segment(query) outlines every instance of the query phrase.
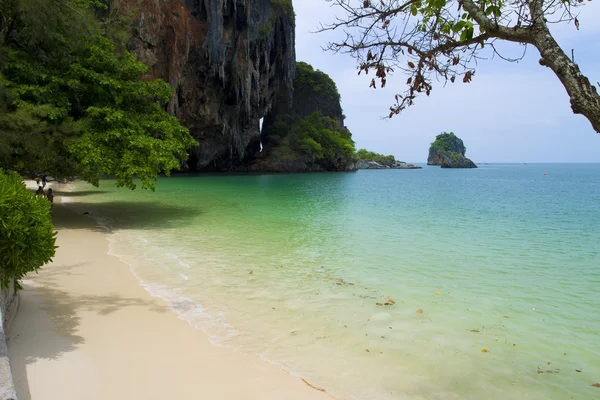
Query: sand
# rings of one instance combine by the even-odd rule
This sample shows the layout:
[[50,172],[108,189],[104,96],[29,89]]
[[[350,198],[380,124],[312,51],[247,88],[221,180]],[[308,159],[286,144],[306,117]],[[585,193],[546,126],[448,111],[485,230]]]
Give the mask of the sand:
[[300,379],[258,358],[229,349],[212,345],[205,334],[177,317],[163,300],[151,296],[138,282],[124,263],[108,254],[107,232],[92,220],[69,209],[68,205],[55,203],[53,215],[58,233],[58,249],[53,262],[23,280],[20,309],[9,330],[9,351],[16,388],[20,400],[169,399],[228,399],[319,400],[332,399],[328,394],[312,388]]

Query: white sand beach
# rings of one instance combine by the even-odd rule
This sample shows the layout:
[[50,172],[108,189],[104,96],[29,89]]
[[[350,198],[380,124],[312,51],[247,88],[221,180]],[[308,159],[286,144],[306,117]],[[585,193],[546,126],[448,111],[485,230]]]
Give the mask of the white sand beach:
[[92,220],[71,210],[57,198],[53,213],[58,234],[56,255],[52,263],[40,269],[39,274],[30,274],[23,282],[20,309],[9,330],[9,351],[19,400],[172,399],[231,399],[316,400],[332,399],[329,395],[311,387],[305,382],[266,362],[230,349],[212,345],[205,334],[177,317],[163,300],[153,297],[138,283],[126,264],[107,254],[106,232]]

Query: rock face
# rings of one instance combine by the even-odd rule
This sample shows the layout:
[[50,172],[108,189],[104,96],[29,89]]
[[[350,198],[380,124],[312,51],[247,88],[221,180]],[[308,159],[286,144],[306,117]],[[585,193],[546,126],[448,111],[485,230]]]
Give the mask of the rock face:
[[455,152],[450,154],[450,156],[446,154],[441,155],[441,168],[477,168],[477,165],[469,159],[465,157],[465,156]]
[[248,158],[245,170],[257,172],[296,172],[319,171],[348,171],[355,170],[354,143],[351,138],[351,134],[344,125],[344,119],[339,92],[333,80],[326,74],[303,62],[298,61],[292,89],[288,87],[281,87],[275,105],[265,117],[260,138],[253,139],[248,149]]
[[[167,106],[169,112],[178,117],[200,143],[192,152],[188,164],[189,170],[228,170],[243,161],[250,140],[259,136],[259,120],[269,112],[278,93],[291,89],[295,70],[295,24],[291,0],[141,0],[134,5],[140,10],[130,48],[138,59],[149,66],[148,78],[164,78],[176,91]],[[124,0],[123,7],[134,4],[134,0]]]
[[462,140],[453,133],[443,133],[436,136],[436,140],[431,144],[427,161],[427,165],[438,165],[444,168],[477,168],[476,164],[469,159],[465,157],[466,148]]
[[395,161],[389,165],[384,163],[380,163],[375,161],[369,160],[359,160],[356,164],[356,169],[421,169],[422,167],[400,161]]

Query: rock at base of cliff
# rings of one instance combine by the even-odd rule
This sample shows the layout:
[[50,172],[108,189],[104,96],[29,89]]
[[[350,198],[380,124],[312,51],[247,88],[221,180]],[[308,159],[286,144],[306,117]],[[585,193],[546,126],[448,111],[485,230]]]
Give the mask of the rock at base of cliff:
[[381,163],[371,160],[362,160],[362,159],[357,162],[356,167],[358,169],[421,169],[422,167],[400,161],[395,161],[389,165]]
[[477,165],[475,163],[465,156],[455,152],[450,155],[441,155],[441,168],[477,168]]
[[308,158],[277,158],[265,158],[256,160],[256,162],[246,166],[240,166],[235,170],[240,171],[259,173],[270,173],[277,172],[286,173],[309,172],[323,172],[327,170]]

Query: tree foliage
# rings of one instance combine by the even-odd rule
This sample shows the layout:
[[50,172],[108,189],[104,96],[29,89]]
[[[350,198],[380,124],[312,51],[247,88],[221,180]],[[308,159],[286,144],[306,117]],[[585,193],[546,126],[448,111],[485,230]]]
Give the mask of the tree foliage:
[[0,0],[0,166],[27,175],[45,174],[60,177],[78,176],[96,185],[102,175],[114,175],[118,186],[135,188],[134,177],[140,178],[143,188],[151,188],[160,173],[179,168],[180,160],[187,158],[187,150],[196,144],[187,130],[161,106],[170,99],[173,89],[163,80],[150,81],[141,78],[147,70],[124,46],[127,30],[123,17],[99,0]]
[[[283,157],[294,158],[307,158],[329,170],[345,170],[354,160],[355,147],[350,132],[347,128],[340,126],[338,122],[329,117],[324,116],[319,112],[314,112],[307,117],[296,119],[285,118],[273,126],[273,130],[285,129],[286,134],[277,138],[278,142],[275,153]],[[287,124],[283,121],[287,120]]]
[[25,186],[20,176],[14,172],[6,173],[0,169],[0,284],[5,289],[12,278],[16,281],[28,273],[51,261],[55,253],[55,235],[50,214],[50,202],[41,196],[37,198]]
[[384,155],[376,152],[368,151],[365,149],[359,149],[356,153],[357,158],[361,160],[374,161],[386,165],[391,165],[396,161],[394,155]]
[[583,115],[589,120],[596,131],[600,133],[600,98],[594,85],[583,75],[578,67],[559,46],[548,28],[549,24],[569,21],[579,28],[577,14],[584,0],[326,0],[345,12],[345,17],[336,19],[334,23],[322,27],[321,31],[343,29],[347,35],[343,41],[330,43],[329,49],[335,52],[349,53],[358,61],[359,73],[374,73],[375,77],[371,81],[371,87],[385,86],[390,74],[399,70],[407,76],[406,91],[395,96],[395,103],[390,108],[390,118],[413,104],[419,93],[429,95],[436,80],[454,82],[458,79],[468,84],[473,78],[477,61],[489,51],[510,61],[515,61],[502,56],[497,50],[497,41],[507,41],[535,47],[541,55],[540,64],[549,67],[560,80],[571,99],[571,107],[574,113]]
[[[332,102],[336,102],[339,104],[341,98],[335,82],[324,72],[315,69],[309,64],[301,61],[296,63],[296,72],[294,80],[294,87],[296,91],[303,91],[311,93],[314,95],[328,99]],[[305,93],[304,96],[308,96]]]
[[300,159],[320,165],[324,170],[347,170],[354,161],[355,148],[351,133],[343,124],[343,117],[340,101],[340,96],[335,83],[326,73],[315,69],[310,65],[304,62],[297,62],[292,103],[290,105],[287,94],[281,96],[278,103],[272,113],[265,120],[262,133],[263,139],[275,159]]
[[436,139],[431,144],[427,161],[428,165],[441,165],[442,168],[477,168],[476,164],[466,157],[465,158],[466,148],[462,140],[453,133],[444,132],[436,136]]
[[449,153],[458,153],[462,155],[466,154],[466,148],[462,140],[456,136],[453,132],[448,133],[444,132],[438,135],[437,135],[435,140],[431,144],[429,151],[429,156],[431,157],[436,154]]

